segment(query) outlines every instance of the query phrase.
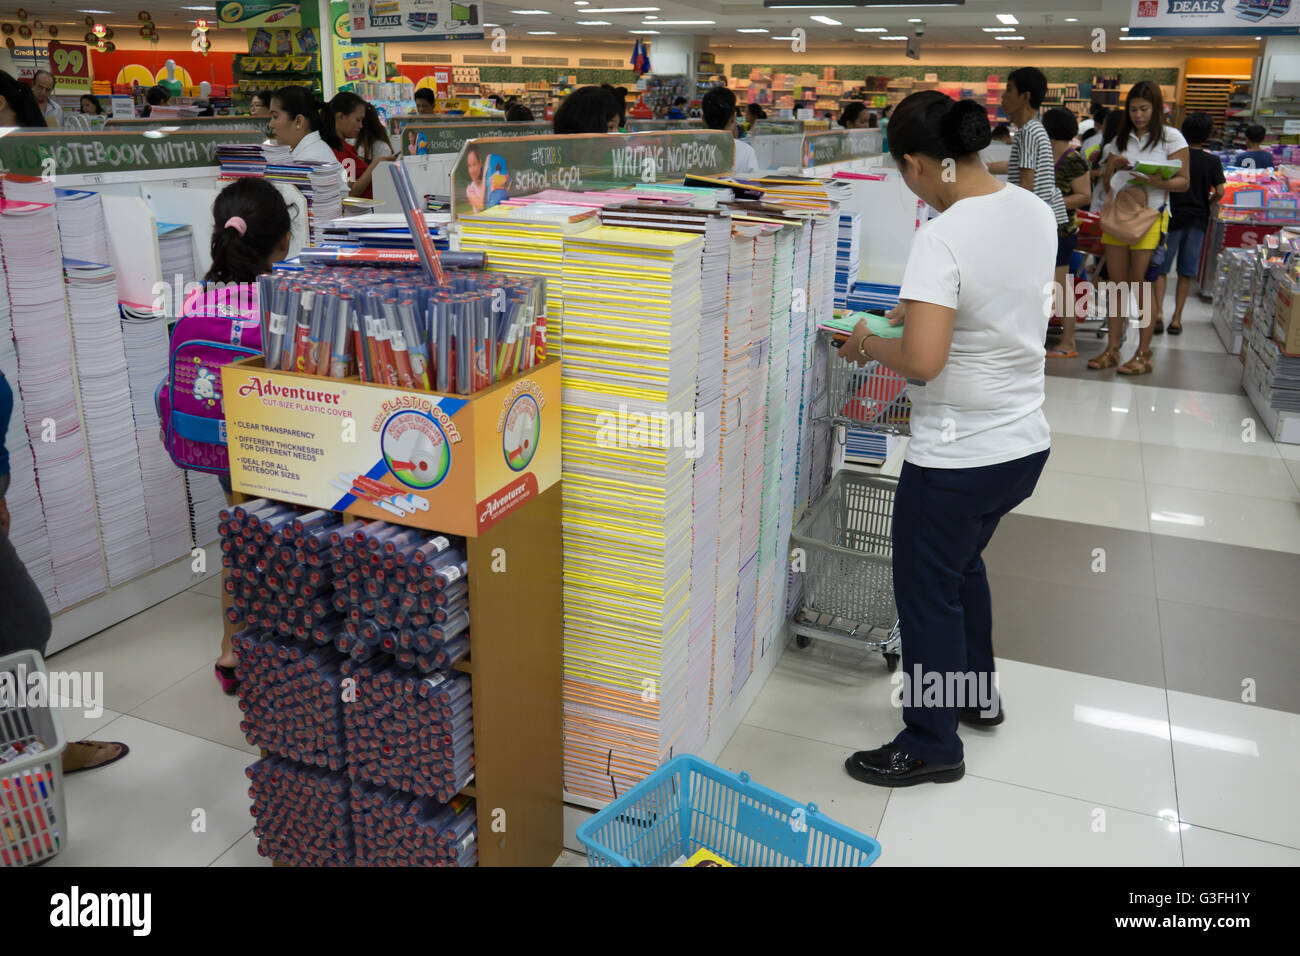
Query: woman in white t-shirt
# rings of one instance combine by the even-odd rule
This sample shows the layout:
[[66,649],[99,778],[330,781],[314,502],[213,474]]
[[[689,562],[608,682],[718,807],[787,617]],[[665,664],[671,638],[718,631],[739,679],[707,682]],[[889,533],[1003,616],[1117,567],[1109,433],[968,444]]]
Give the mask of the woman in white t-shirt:
[[[1129,290],[1143,290],[1138,305],[1140,310],[1139,343],[1135,356],[1116,370],[1122,375],[1148,374],[1153,367],[1150,345],[1153,332],[1150,284],[1146,275],[1152,256],[1167,228],[1169,218],[1168,201],[1169,193],[1186,191],[1190,186],[1188,144],[1179,130],[1165,124],[1160,86],[1152,81],[1140,81],[1129,90],[1117,135],[1103,150],[1102,182],[1108,194],[1119,184],[1115,176],[1122,171],[1129,184],[1146,189],[1148,207],[1162,210],[1146,234],[1137,242],[1129,244],[1103,231],[1103,241],[1108,280],[1125,284]],[[1107,348],[1087,363],[1090,369],[1106,369],[1118,364],[1123,325],[1131,308],[1123,308],[1120,315],[1110,316]],[[1135,167],[1146,162],[1179,163],[1181,168],[1169,178],[1138,172]]]
[[268,129],[278,144],[290,147],[290,160],[295,161],[311,161],[335,165],[346,196],[349,189],[345,171],[327,140],[337,141],[334,125],[333,113],[327,105],[318,101],[312,92],[301,86],[294,85],[281,88],[271,95]]
[[[874,360],[909,379],[912,433],[893,505],[893,581],[903,643],[905,730],[886,746],[852,754],[845,767],[855,779],[884,787],[958,780],[965,771],[958,721],[989,727],[1003,720],[994,684],[991,601],[981,556],[1001,518],[1032,493],[1050,450],[1050,431],[1043,411],[1046,328],[1051,311],[1058,229],[1051,208],[1030,191],[998,182],[978,157],[991,138],[985,105],[968,100],[956,102],[936,90],[909,95],[895,110],[890,125],[890,151],[908,188],[940,214],[917,229],[892,322],[904,324],[901,338],[881,338],[862,321],[840,351],[841,357],[862,363]],[[941,675],[941,687],[967,690],[938,704],[921,694],[931,674]]]

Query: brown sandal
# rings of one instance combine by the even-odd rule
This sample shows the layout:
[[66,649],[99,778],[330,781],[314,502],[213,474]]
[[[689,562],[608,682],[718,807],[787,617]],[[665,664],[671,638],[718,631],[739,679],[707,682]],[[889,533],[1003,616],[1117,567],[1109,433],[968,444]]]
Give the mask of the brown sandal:
[[[64,769],[64,775],[77,773],[106,766],[120,760],[129,753],[129,747],[124,743],[84,740],[74,742],[69,746],[82,746],[96,750],[98,755],[112,754],[106,758],[91,763],[92,758],[80,766]],[[116,747],[116,754],[112,752]]]
[[1119,363],[1119,350],[1115,348],[1108,348],[1092,359],[1088,361],[1087,365],[1088,369],[1099,370],[1114,367]]
[[1118,367],[1117,372],[1123,375],[1137,375],[1150,373],[1153,369],[1152,354],[1151,349],[1139,349],[1130,361]]

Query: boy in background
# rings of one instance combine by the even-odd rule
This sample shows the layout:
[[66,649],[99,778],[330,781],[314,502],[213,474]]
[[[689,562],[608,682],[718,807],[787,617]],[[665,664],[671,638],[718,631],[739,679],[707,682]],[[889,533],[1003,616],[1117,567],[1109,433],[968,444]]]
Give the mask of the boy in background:
[[1049,206],[1059,227],[1069,222],[1061,193],[1055,182],[1055,162],[1051,141],[1038,115],[1048,87],[1045,75],[1035,67],[1021,67],[1008,76],[1001,102],[1002,109],[1018,128],[1011,146],[1010,159],[1005,163],[996,162],[988,164],[989,172],[996,174],[1006,172],[1008,182],[1033,192]]
[[1273,168],[1274,160],[1271,151],[1262,149],[1262,144],[1267,134],[1265,127],[1258,124],[1252,124],[1246,128],[1247,150],[1238,154],[1233,161],[1233,166],[1253,168]]
[[1197,275],[1202,244],[1209,222],[1212,206],[1220,201],[1224,193],[1225,176],[1219,159],[1204,149],[1204,144],[1213,132],[1213,118],[1205,112],[1192,112],[1184,120],[1181,130],[1189,146],[1189,169],[1190,187],[1184,192],[1170,194],[1170,219],[1165,258],[1155,285],[1155,334],[1165,331],[1162,316],[1168,273],[1177,255],[1178,276],[1175,310],[1168,327],[1169,335],[1182,334],[1181,318],[1193,277]]

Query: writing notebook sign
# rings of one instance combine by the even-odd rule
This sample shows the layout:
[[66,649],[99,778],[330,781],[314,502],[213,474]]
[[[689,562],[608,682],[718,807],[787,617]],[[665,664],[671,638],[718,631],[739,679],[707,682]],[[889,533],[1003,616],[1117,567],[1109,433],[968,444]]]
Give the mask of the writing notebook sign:
[[[52,174],[60,176],[206,167],[219,166],[216,156],[217,145],[231,142],[256,143],[263,139],[259,133],[246,130],[232,130],[228,132],[126,132],[14,132],[0,138],[0,173],[39,176]],[[47,162],[51,158],[54,163],[52,170]]]
[[702,130],[653,133],[556,135],[476,139],[465,144],[452,175],[453,212],[457,216],[495,206],[506,198],[526,195],[554,188],[569,190],[600,189],[641,183],[678,181],[688,175],[717,176],[729,173],[734,167],[735,141],[728,131]]
[[880,129],[853,129],[803,134],[803,154],[805,167],[817,166],[863,158],[880,154],[882,150],[882,135]]
[[402,151],[403,155],[433,155],[458,153],[469,140],[483,138],[502,138],[543,135],[549,132],[550,124],[544,122],[524,123],[463,123],[453,124],[408,122],[401,131]]

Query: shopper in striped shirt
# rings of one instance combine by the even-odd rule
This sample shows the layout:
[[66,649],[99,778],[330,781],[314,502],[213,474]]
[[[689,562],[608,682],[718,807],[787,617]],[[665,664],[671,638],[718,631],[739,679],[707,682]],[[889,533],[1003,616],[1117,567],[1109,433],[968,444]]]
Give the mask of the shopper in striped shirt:
[[1047,93],[1046,76],[1035,67],[1023,67],[1009,74],[1001,100],[1002,109],[1017,127],[1007,167],[1008,182],[1032,191],[1051,207],[1059,229],[1069,221],[1061,193],[1055,182],[1055,158],[1050,138],[1039,118],[1039,110]]

